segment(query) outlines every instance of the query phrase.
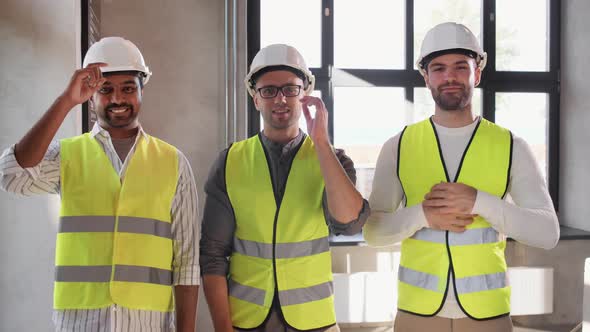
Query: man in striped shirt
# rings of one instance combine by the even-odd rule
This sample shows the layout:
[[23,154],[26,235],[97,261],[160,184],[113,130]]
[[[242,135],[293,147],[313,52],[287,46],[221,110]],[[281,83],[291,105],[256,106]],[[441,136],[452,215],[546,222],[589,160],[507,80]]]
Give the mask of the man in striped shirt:
[[[62,198],[61,218],[56,253],[56,276],[53,320],[57,331],[194,331],[196,323],[196,311],[199,280],[197,206],[196,186],[190,165],[182,152],[164,142],[146,134],[138,120],[144,86],[151,74],[136,46],[124,38],[110,37],[93,44],[85,57],[84,68],[76,71],[66,89],[27,134],[15,145],[4,151],[0,157],[0,189],[20,195],[60,194]],[[61,141],[52,140],[70,109],[88,100],[99,121],[88,134]],[[113,214],[87,213],[100,209],[101,202],[112,207]],[[169,174],[162,174],[162,165],[169,166]],[[107,261],[100,266],[97,256]],[[75,155],[75,151],[83,151],[83,156]],[[81,264],[71,264],[76,258]]]

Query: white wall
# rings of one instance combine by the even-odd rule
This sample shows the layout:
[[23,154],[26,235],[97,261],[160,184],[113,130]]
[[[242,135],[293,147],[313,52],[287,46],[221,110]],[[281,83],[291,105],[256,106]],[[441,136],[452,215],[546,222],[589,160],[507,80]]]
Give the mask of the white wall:
[[[199,190],[200,208],[204,202],[203,187],[211,164],[225,144],[224,49],[224,1],[216,0],[180,0],[171,2],[162,0],[131,0],[119,1],[103,0],[101,4],[101,36],[119,35],[133,41],[140,49],[153,74],[145,88],[142,110],[140,120],[148,133],[163,139],[174,145],[184,152],[192,166]],[[204,296],[201,291],[199,303],[198,324],[198,331],[213,331]]]
[[588,204],[588,194],[590,186],[590,174],[588,170],[590,163],[590,151],[588,147],[590,140],[590,100],[588,96],[588,77],[590,77],[590,46],[586,33],[590,28],[590,22],[587,17],[590,12],[590,2],[585,0],[570,0],[562,2],[561,61],[561,123],[560,132],[561,136],[560,153],[560,211],[562,224],[572,227],[590,231],[590,204]]
[[[78,1],[3,0],[0,7],[0,150],[17,142],[64,89],[77,65],[79,17]],[[52,331],[51,317],[55,236],[58,218],[59,200],[56,196],[51,197],[17,198],[0,191],[0,263],[2,270],[0,277],[0,331]],[[79,110],[74,110],[66,119],[57,137],[74,136],[80,129]]]

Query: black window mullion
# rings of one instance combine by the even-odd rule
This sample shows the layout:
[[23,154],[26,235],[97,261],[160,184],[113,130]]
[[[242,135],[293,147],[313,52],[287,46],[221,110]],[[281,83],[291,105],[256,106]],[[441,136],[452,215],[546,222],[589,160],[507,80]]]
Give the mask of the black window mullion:
[[[549,24],[549,56],[550,72],[554,74],[558,73],[560,69],[560,36],[561,0],[546,0],[549,1],[549,19],[548,17]],[[560,77],[556,76],[555,78],[557,79]]]
[[495,122],[495,97],[496,92],[490,87],[482,90],[482,117],[492,122]]
[[484,77],[492,78],[489,75],[496,72],[496,0],[482,0],[482,36],[483,48],[487,53],[487,64],[484,70]]
[[552,198],[555,210],[559,211],[559,163],[560,159],[559,142],[559,128],[560,124],[559,119],[559,111],[560,97],[558,92],[549,94],[549,98],[548,131],[547,169],[549,193]]
[[559,168],[560,154],[559,147],[560,125],[560,56],[561,44],[560,42],[561,0],[547,0],[549,3],[549,69],[554,79],[553,89],[549,95],[548,134],[548,151],[547,155],[548,175],[548,181],[549,191],[554,203],[555,210],[559,212]]
[[[414,0],[405,0],[405,56],[405,72],[415,72],[413,66],[415,61],[414,50]],[[406,85],[404,91],[406,102],[413,104],[414,102],[414,88],[419,82],[415,82],[410,86]],[[411,82],[406,81],[407,84]]]
[[[247,62],[249,66],[260,48],[260,34],[261,30],[260,23],[260,0],[249,0],[247,3],[247,27],[248,31],[247,33],[248,37],[247,42]],[[260,130],[260,119],[259,114],[254,105],[253,98],[248,98],[248,135],[249,137],[257,134]]]
[[480,86],[482,89],[482,116],[493,123],[495,120],[495,91],[492,84],[489,83],[494,80],[495,73],[496,45],[496,30],[495,7],[495,0],[482,0],[482,38],[483,48],[487,54],[487,63],[482,75]]
[[415,61],[414,50],[414,0],[405,0],[405,13],[406,17],[405,34],[405,46],[406,50],[405,65],[405,69],[412,71],[414,70],[413,66]]
[[506,71],[498,71],[500,72],[488,73],[490,77],[483,77],[482,79],[485,83],[485,88],[490,88],[496,91],[505,92],[541,92],[550,93],[555,87],[555,83],[554,74],[550,72],[528,72]]
[[[90,47],[89,42],[89,9],[88,11],[89,4],[89,0],[81,0],[81,55],[81,59],[83,60],[89,47]],[[82,104],[82,133],[85,133],[89,131],[89,106],[87,101]]]
[[334,5],[333,0],[322,0],[322,33],[321,43],[322,53],[322,66],[321,71],[322,75],[318,78],[326,81],[322,88],[322,99],[328,111],[330,121],[328,121],[328,131],[332,144],[334,141],[334,111],[332,75],[332,69],[334,62]]
[[321,43],[322,55],[322,69],[326,69],[333,65],[334,61],[334,18],[333,20],[334,11],[333,0],[322,0],[322,17],[321,21],[322,33]]

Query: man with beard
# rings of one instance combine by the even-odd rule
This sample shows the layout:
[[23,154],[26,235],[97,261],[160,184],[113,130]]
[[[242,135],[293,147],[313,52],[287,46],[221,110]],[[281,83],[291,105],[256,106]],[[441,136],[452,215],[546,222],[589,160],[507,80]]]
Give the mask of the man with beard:
[[[200,260],[205,293],[216,332],[226,332],[246,330],[264,332],[312,330],[317,331],[339,331],[335,317],[330,250],[328,240],[329,230],[336,234],[353,234],[359,232],[368,214],[368,204],[354,187],[355,175],[353,162],[340,150],[334,150],[330,144],[328,132],[328,114],[321,99],[310,96],[314,86],[314,77],[299,52],[290,45],[274,44],[261,49],[253,60],[245,82],[257,110],[261,112],[264,123],[264,130],[254,137],[233,144],[222,152],[212,167],[205,188],[207,194],[203,219]],[[307,123],[307,135],[298,127],[302,111]],[[310,105],[316,108],[315,118],[310,112]]]
[[[56,246],[56,268],[54,290],[54,320],[56,331],[174,331],[185,331],[195,331],[195,325],[199,276],[198,257],[197,196],[192,170],[185,156],[174,147],[144,132],[138,119],[142,104],[143,88],[151,74],[139,50],[132,42],[119,37],[107,37],[90,46],[84,61],[84,67],[74,73],[68,86],[43,116],[16,145],[7,149],[0,158],[0,183],[3,190],[22,195],[45,194],[61,194],[60,220]],[[99,119],[92,131],[83,135],[58,141],[52,140],[67,114],[76,106],[87,100]]]
[[[548,249],[556,246],[559,236],[558,221],[543,178],[531,150],[524,141],[507,130],[475,115],[472,109],[473,89],[479,84],[486,57],[475,36],[465,26],[455,23],[443,23],[433,28],[425,35],[417,65],[436,104],[432,118],[408,126],[384,144],[377,163],[370,201],[372,212],[365,228],[365,239],[371,246],[387,246],[402,241],[400,266],[398,273],[398,310],[394,325],[395,332],[426,331],[512,331],[510,313],[510,290],[506,278],[507,267],[504,256],[506,235],[527,245]],[[509,194],[513,202],[505,199]]]

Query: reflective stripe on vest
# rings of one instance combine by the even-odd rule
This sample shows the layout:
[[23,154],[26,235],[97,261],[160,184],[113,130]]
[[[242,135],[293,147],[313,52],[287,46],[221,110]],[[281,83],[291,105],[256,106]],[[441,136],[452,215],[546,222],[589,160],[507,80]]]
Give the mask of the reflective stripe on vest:
[[[490,227],[487,228],[482,228],[468,229],[461,233],[449,233],[449,245],[453,246],[462,245],[470,245],[477,244],[494,243],[499,241],[499,233]],[[425,228],[417,232],[411,237],[412,239],[444,244],[446,244],[446,231],[435,230],[429,228]]]
[[117,281],[137,282],[164,285],[172,285],[172,271],[160,269],[150,267],[115,265],[113,270],[113,266],[57,266],[55,280],[59,282],[107,282],[111,281],[111,275],[113,275],[112,280]]
[[[333,284],[332,281],[306,288],[302,288],[279,291],[279,295],[281,299],[281,304],[285,306],[301,304],[314,301],[318,301],[332,296],[333,292]],[[233,280],[229,281],[230,296],[234,297],[240,300],[263,306],[266,296],[266,291],[261,289],[243,285]]]
[[[59,233],[90,232],[114,232],[115,228],[115,217],[107,216],[66,216],[60,218]],[[118,232],[142,234],[147,234],[172,239],[171,227],[171,223],[146,218],[128,217],[119,217],[118,228]]]
[[[329,250],[329,242],[328,237],[321,238],[312,240],[293,243],[277,243],[275,247],[275,256],[277,259],[284,258],[294,258],[314,255],[330,251]],[[234,251],[243,255],[269,259],[273,259],[273,245],[270,243],[263,243],[235,238],[234,243]]]
[[317,155],[310,138],[303,140],[295,156],[289,172],[282,201],[276,202],[266,156],[260,138],[258,136],[231,145],[226,162],[226,182],[228,194],[236,217],[236,229],[234,239],[234,251],[231,256],[229,291],[233,326],[245,329],[256,328],[264,322],[270,310],[276,289],[282,313],[288,325],[299,330],[315,329],[335,324],[331,263],[328,238],[328,230],[321,205],[324,185]]
[[[502,272],[495,273],[455,279],[455,286],[458,294],[464,294],[476,292],[492,290],[506,287],[506,273]],[[413,286],[439,293],[444,293],[446,289],[446,284],[442,284],[439,276],[417,271],[400,266],[398,273],[398,279],[400,281]]]
[[[455,291],[459,305],[466,315],[474,319],[486,319],[509,313],[510,290],[506,281],[506,263],[504,259],[505,242],[483,217],[476,217],[463,234],[424,228],[402,242],[402,254],[400,263],[398,293],[398,309],[426,316],[436,315],[444,303],[450,275],[454,276]],[[486,120],[481,118],[465,151],[455,179],[448,178],[434,125],[429,119],[406,127],[400,136],[398,166],[397,172],[405,194],[407,207],[420,204],[433,185],[442,182],[454,182],[463,183],[501,198],[505,195],[510,170],[512,141],[510,132]]]
[[95,309],[117,304],[127,308],[165,312],[173,310],[172,283],[172,258],[173,248],[171,226],[171,208],[178,180],[178,154],[175,148],[156,138],[147,136],[138,138],[133,156],[129,161],[123,182],[115,171],[102,148],[89,133],[61,141],[60,157],[62,206],[56,245],[56,277],[54,289],[54,308],[59,310],[66,309]]

